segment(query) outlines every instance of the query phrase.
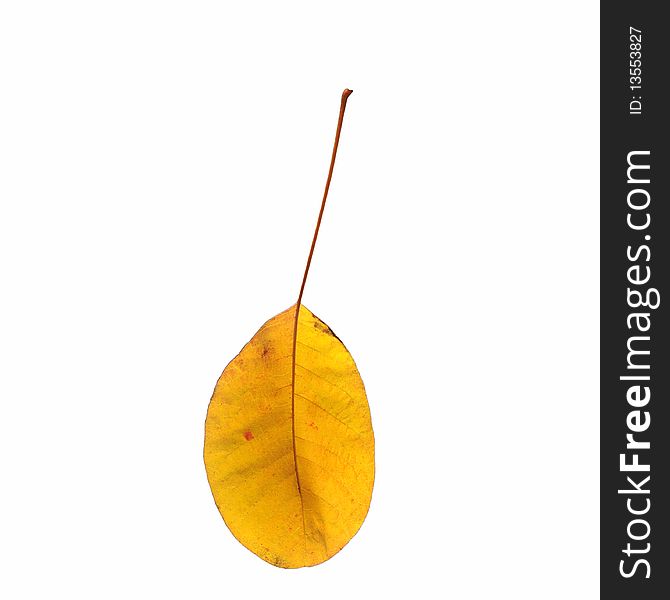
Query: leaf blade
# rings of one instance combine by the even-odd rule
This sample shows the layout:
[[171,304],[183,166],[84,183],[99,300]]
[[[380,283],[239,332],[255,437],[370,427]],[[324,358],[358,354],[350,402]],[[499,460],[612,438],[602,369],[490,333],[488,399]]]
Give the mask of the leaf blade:
[[[295,306],[267,321],[234,360],[227,366],[217,384],[209,406],[205,430],[205,463],[212,492],[224,520],[235,537],[250,550],[271,564],[291,568],[319,564],[336,554],[360,528],[369,507],[374,479],[374,438],[364,386],[352,357],[341,342],[324,323],[301,305],[295,343],[293,339]],[[295,345],[295,387],[293,391],[293,362],[286,360],[287,353]]]

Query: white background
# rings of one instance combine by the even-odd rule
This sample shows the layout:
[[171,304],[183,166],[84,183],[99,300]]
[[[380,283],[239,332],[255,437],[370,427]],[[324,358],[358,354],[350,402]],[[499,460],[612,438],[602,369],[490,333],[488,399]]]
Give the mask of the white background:
[[[5,598],[383,598],[534,599],[595,598],[598,589],[598,3],[478,2],[133,2],[3,2],[0,11],[0,371],[0,595]],[[203,424],[211,391],[222,369],[264,321],[294,303],[322,193],[342,88],[353,88],[326,213],[304,299],[306,305],[329,324],[352,352],[367,387],[377,442],[377,475],[371,510],[359,534],[334,559],[314,568],[286,571],[262,562],[231,537],[211,498],[202,460]]]

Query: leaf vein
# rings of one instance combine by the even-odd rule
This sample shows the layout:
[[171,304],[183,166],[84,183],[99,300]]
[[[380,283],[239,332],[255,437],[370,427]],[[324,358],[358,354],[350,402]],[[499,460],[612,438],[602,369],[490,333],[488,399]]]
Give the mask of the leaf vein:
[[318,408],[326,414],[346,427],[358,436],[362,438],[364,434],[354,429],[344,421],[339,418],[339,417],[332,413],[316,402],[305,396],[301,394],[295,393],[295,395],[309,402]]
[[332,386],[333,388],[337,389],[348,396],[352,401],[356,400],[345,390],[336,385],[329,381],[319,374],[303,366],[296,362],[296,366],[298,366],[318,378]]

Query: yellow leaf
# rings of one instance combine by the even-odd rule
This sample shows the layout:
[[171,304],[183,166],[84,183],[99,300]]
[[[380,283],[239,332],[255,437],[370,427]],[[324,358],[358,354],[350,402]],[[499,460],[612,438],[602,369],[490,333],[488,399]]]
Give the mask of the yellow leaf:
[[331,182],[347,99],[352,91],[343,91],[328,178],[298,298],[294,306],[266,322],[221,375],[209,405],[205,427],[204,460],[211,489],[219,510],[230,530],[242,544],[272,565],[288,568],[316,565],[332,557],[356,534],[366,516],[370,502],[374,478],[374,440],[364,386],[351,355],[330,328],[302,305],[302,298]]
[[295,306],[269,320],[226,368],[218,382],[207,413],[204,456],[210,485],[219,510],[230,530],[240,542],[263,559],[280,567],[292,568],[319,564],[337,553],[359,529],[368,511],[374,479],[374,440],[364,386],[351,355],[327,325],[301,305],[295,342],[295,380],[293,385]]

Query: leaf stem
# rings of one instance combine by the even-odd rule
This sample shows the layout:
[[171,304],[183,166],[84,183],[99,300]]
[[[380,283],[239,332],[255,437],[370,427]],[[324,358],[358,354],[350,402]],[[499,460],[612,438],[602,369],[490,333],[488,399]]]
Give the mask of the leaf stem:
[[342,94],[338,121],[331,159],[323,197],[302,281],[297,301],[295,307],[295,312],[293,336],[292,363],[292,424],[293,452],[297,487],[300,499],[304,534],[306,545],[306,531],[304,505],[298,469],[295,430],[295,380],[296,358],[297,335],[299,315],[303,294],[322,219],[329,190],[334,168],[340,137],[347,100],[353,90],[345,89]]
[[319,231],[327,199],[333,173],[339,142],[347,100],[353,91],[346,88],[342,94],[338,121],[331,159],[323,197],[308,258],[297,301],[296,315],[300,307],[305,286]]

